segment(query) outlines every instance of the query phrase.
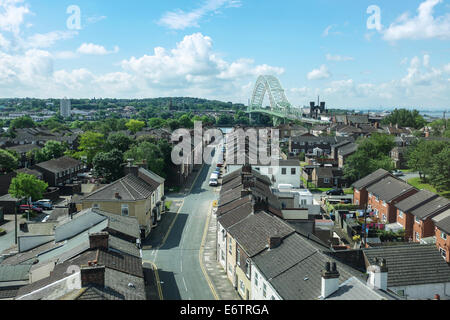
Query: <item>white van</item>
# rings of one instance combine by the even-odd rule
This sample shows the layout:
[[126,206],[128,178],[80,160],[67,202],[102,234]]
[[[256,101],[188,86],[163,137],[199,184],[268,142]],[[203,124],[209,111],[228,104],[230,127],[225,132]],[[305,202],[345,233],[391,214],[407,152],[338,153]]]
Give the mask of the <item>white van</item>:
[[219,179],[219,175],[216,173],[212,173],[214,174],[211,174],[210,180],[218,180]]

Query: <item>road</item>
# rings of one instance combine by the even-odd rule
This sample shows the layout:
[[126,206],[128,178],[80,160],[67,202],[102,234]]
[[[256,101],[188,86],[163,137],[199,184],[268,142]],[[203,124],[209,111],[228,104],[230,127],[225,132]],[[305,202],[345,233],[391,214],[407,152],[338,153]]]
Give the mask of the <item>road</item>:
[[164,300],[214,300],[215,298],[210,289],[208,281],[205,278],[201,267],[199,254],[205,230],[206,222],[208,215],[211,210],[213,201],[218,199],[218,194],[214,192],[214,188],[209,186],[209,178],[215,166],[205,165],[199,174],[197,181],[194,184],[190,194],[183,198],[179,199],[184,201],[173,226],[169,231],[165,243],[159,248],[143,251],[143,260],[152,262],[157,266]]

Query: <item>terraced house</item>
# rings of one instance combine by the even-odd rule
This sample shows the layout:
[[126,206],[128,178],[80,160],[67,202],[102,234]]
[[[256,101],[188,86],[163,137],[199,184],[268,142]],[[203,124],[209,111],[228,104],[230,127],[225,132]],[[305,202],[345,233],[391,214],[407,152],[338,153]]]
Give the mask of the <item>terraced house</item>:
[[141,231],[141,237],[144,239],[149,236],[151,229],[157,226],[157,222],[161,220],[161,215],[164,211],[164,184],[165,180],[149,170],[135,166],[127,166],[125,169],[127,174],[125,177],[114,182],[87,195],[81,200],[83,209],[91,208],[95,208],[119,215],[135,217],[138,219]]

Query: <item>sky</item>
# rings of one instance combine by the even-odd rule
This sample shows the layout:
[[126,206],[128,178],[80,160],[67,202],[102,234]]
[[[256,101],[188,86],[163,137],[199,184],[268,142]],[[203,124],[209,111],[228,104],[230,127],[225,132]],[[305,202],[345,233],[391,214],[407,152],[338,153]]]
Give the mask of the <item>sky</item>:
[[309,105],[309,101],[317,101],[318,96],[331,108],[376,108],[409,107],[432,110],[450,110],[450,0],[317,0],[313,1],[287,0],[272,1],[262,0],[168,0],[164,1],[148,0],[116,1],[94,0],[0,0],[0,97],[71,98],[146,98],[174,96],[196,97],[248,104],[258,75],[274,75],[280,80],[289,101],[295,106]]

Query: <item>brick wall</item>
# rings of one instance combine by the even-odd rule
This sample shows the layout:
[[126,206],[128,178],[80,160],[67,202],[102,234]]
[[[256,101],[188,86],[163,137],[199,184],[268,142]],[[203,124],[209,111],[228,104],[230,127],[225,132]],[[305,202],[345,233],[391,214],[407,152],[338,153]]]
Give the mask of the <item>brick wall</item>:
[[91,285],[96,285],[101,286],[103,287],[105,283],[105,266],[95,266],[91,267],[82,267],[81,270],[81,281],[82,287],[85,287]]
[[411,214],[403,212],[403,217],[404,218],[400,217],[400,210],[397,210],[397,222],[401,224],[405,230],[405,241],[409,241],[409,239],[413,240],[413,232],[414,216]]
[[449,263],[450,263],[450,251],[449,253],[450,245],[450,235],[446,234],[446,240],[442,238],[442,233],[446,233],[437,228],[436,226],[435,230],[436,242],[437,250],[442,249],[446,251],[446,262]]

